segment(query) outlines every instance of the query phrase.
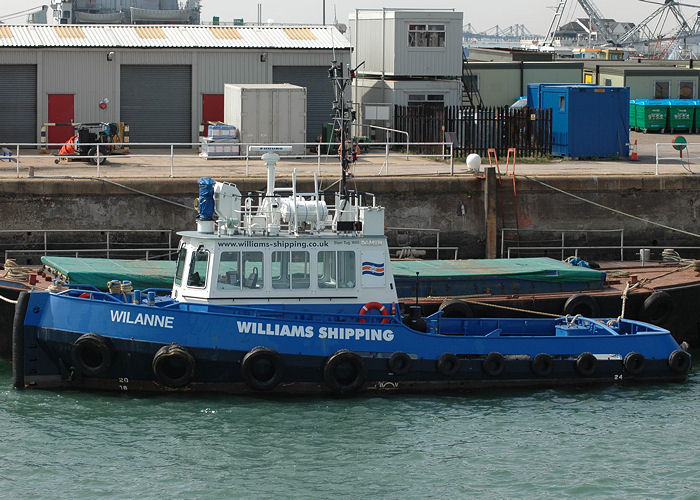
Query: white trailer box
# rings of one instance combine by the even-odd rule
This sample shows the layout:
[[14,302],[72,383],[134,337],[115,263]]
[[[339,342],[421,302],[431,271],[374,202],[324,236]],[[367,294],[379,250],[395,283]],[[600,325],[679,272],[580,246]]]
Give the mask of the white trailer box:
[[[288,84],[225,84],[224,95],[225,123],[236,126],[240,132],[240,143],[245,144],[255,143],[264,145],[299,143],[306,143],[306,88]],[[296,155],[304,154],[305,147],[301,144],[294,145],[291,154]],[[245,154],[245,146],[241,146],[241,154]]]

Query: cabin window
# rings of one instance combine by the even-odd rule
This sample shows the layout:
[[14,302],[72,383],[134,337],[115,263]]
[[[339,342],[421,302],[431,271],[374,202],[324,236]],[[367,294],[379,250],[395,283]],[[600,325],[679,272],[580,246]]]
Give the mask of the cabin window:
[[332,251],[320,251],[318,254],[318,261],[317,280],[319,288],[336,288],[337,284],[336,275],[336,252]]
[[338,274],[339,278],[338,283],[338,288],[354,288],[355,286],[356,271],[355,260],[355,253],[351,251],[338,251]]
[[242,252],[243,282],[244,288],[259,289],[264,286],[263,252]]
[[319,288],[354,288],[356,275],[355,264],[355,254],[351,251],[341,251],[337,252],[327,251],[322,251],[318,253],[318,267],[317,278]]
[[178,251],[177,262],[175,276],[175,285],[181,285],[184,271],[186,257],[187,251],[183,245]]
[[204,249],[198,248],[192,255],[190,262],[187,285],[190,287],[198,287],[202,288],[206,286],[209,255],[209,251]]
[[240,252],[222,252],[220,258],[217,283],[217,289],[241,289],[241,282],[240,278],[241,274],[240,269]]
[[679,99],[692,99],[694,96],[694,81],[681,81],[679,85]]
[[670,97],[670,81],[656,81],[654,84],[655,89],[654,94],[654,99],[666,99]]
[[310,287],[310,263],[309,252],[303,251],[277,251],[272,253],[271,265],[272,265],[271,271],[272,285],[273,289],[289,289],[290,287],[294,289],[305,289]]
[[408,24],[408,47],[445,47],[445,24]]

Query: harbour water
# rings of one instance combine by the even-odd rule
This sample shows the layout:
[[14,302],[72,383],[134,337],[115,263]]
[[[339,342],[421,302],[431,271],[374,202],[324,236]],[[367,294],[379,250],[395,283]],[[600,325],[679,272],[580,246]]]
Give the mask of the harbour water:
[[422,396],[280,399],[182,395],[148,396],[75,392],[17,391],[11,388],[10,365],[0,360],[0,491],[4,498],[542,498],[700,498],[700,439],[700,372],[694,368],[687,383],[574,389],[499,391],[459,396]]

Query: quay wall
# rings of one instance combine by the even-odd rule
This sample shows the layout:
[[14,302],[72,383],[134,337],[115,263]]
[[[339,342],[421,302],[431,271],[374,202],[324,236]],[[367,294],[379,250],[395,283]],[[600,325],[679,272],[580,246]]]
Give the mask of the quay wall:
[[[500,227],[519,228],[519,238],[510,232],[507,243],[511,245],[559,245],[561,237],[559,230],[575,230],[566,236],[568,242],[584,245],[619,245],[619,234],[584,233],[585,230],[624,229],[624,245],[643,247],[700,246],[698,238],[646,223],[645,219],[693,233],[699,233],[700,179],[692,176],[606,176],[570,177],[556,176],[536,178],[550,187],[526,177],[504,177],[495,192],[500,248]],[[195,178],[157,179],[118,179],[120,186],[104,180],[27,178],[7,180],[0,184],[0,211],[3,230],[110,229],[188,230],[194,228],[193,201],[199,191]],[[351,179],[350,188],[376,193],[377,203],[386,207],[386,226],[398,228],[425,228],[440,229],[440,246],[458,246],[460,258],[478,258],[486,256],[485,178],[470,175],[450,177],[386,177]],[[433,246],[436,236],[392,229],[389,233],[391,246]],[[264,190],[264,178],[229,178],[242,190]],[[26,237],[20,234],[0,233],[0,250],[20,247]],[[631,218],[582,201],[560,191],[568,193],[637,217]],[[298,191],[313,191],[313,182],[309,179],[298,179]],[[163,198],[186,206],[182,207],[166,203]],[[279,178],[278,185],[284,186],[287,180]],[[81,236],[73,233],[72,242]]]

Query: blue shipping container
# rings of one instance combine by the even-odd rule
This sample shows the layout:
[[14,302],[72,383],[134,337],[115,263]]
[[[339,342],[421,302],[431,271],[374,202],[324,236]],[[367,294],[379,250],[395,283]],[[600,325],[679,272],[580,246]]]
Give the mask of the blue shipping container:
[[540,108],[552,108],[552,154],[556,156],[577,157],[627,157],[629,153],[629,111],[630,89],[626,87],[611,87],[587,85],[573,85],[571,86],[547,87],[541,89]]

